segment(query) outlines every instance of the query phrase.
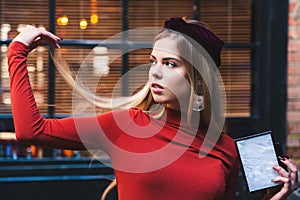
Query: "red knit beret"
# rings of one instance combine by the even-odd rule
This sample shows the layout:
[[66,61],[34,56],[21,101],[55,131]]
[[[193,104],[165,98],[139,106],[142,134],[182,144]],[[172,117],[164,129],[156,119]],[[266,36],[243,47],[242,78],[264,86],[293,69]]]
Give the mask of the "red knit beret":
[[219,37],[207,28],[205,26],[196,24],[188,23],[184,20],[181,18],[170,18],[164,22],[164,28],[174,30],[188,36],[200,44],[207,52],[208,53],[215,63],[217,67],[220,66],[221,62],[220,54],[223,47],[224,43]]

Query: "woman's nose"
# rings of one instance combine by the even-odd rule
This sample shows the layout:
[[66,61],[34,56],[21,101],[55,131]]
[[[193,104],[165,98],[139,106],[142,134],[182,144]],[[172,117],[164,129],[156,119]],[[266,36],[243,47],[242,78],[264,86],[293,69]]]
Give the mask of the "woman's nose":
[[157,79],[161,79],[162,77],[161,67],[158,65],[154,66],[153,65],[150,69],[150,72],[152,76],[153,77]]

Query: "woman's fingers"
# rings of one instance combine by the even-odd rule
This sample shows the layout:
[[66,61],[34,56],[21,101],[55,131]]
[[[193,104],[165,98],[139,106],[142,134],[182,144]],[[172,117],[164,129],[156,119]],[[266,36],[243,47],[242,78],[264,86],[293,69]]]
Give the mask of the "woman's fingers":
[[283,186],[279,192],[274,195],[271,199],[272,200],[281,200],[285,198],[291,194],[294,190],[298,188],[298,170],[296,166],[293,162],[293,161],[287,158],[284,158],[280,159],[280,161],[287,166],[288,171],[279,166],[273,166],[273,169],[278,172],[278,173],[280,176],[276,178],[275,177],[272,181],[276,182],[280,182],[283,183]]
[[44,44],[45,42],[49,43],[54,46],[58,48],[60,47],[58,43],[61,39],[61,38],[42,28],[37,28],[33,26],[29,25],[27,25],[21,33],[16,36],[16,38],[12,41],[17,41],[21,42],[32,49],[41,44]]
[[277,171],[278,174],[282,177],[286,177],[286,179],[289,175],[289,173],[283,168],[277,165],[274,165],[273,168],[276,172]]
[[61,40],[63,40],[61,38],[57,36],[50,32],[43,29],[39,30],[41,31],[39,37],[40,35],[41,40],[47,41],[49,43],[54,46],[58,48],[60,48],[60,45],[57,43]]
[[285,158],[286,159],[281,159],[281,162],[284,163],[287,167],[289,171],[290,186],[292,190],[294,190],[298,188],[298,170],[296,166],[292,160]]
[[61,38],[42,28],[35,28],[36,34],[36,36],[34,40],[31,44],[31,48],[35,48],[35,47],[43,44],[48,43],[55,47],[60,48],[60,45],[58,43],[61,39]]
[[38,46],[47,44],[47,43],[52,45],[53,46],[57,48],[60,48],[60,45],[57,43],[61,40],[54,40],[50,38],[44,36],[40,36],[42,37],[39,37],[34,41],[31,43],[30,48],[33,49]]
[[289,182],[289,178],[284,177],[280,176],[281,177],[277,177],[271,180],[274,182],[278,182],[287,183]]
[[282,160],[281,158],[281,162],[285,164],[290,172],[293,173],[299,172],[298,171],[298,170],[296,166],[292,160],[287,158],[283,158]]

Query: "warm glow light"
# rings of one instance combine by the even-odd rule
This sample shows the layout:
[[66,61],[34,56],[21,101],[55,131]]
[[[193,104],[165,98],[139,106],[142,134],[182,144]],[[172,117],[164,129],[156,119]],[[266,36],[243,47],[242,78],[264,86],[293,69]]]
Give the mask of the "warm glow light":
[[10,93],[6,92],[5,91],[2,95],[2,103],[6,105],[10,105],[11,104]]
[[97,24],[98,22],[98,15],[96,14],[92,14],[90,18],[90,22],[93,24]]
[[58,18],[57,19],[57,24],[59,25],[66,26],[68,23],[68,18],[65,14],[64,16],[62,16]]
[[105,47],[98,46],[94,48],[93,49],[94,56],[93,61],[93,70],[94,74],[103,76],[104,75],[108,75],[110,71],[109,63],[110,59],[110,58],[108,55],[108,49]]
[[80,29],[84,29],[83,30],[87,28],[88,23],[86,19],[82,19],[80,22]]

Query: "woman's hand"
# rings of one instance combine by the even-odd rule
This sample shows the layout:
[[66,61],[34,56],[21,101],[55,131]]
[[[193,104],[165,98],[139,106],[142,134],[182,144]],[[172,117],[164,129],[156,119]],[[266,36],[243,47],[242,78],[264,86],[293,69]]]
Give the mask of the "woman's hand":
[[37,28],[33,26],[29,25],[27,25],[22,32],[17,35],[13,40],[14,41],[18,41],[24,44],[30,48],[31,49],[33,49],[38,46],[47,43],[49,43],[55,47],[60,48],[60,44],[59,46],[58,42],[63,39],[49,32],[42,28]]
[[283,163],[286,165],[289,172],[286,171],[286,170],[279,166],[275,166],[273,167],[280,175],[281,176],[272,180],[275,182],[282,182],[283,184],[282,188],[269,199],[272,200],[282,200],[287,198],[292,192],[298,188],[298,170],[296,166],[291,159],[286,158],[282,158],[281,161]]

